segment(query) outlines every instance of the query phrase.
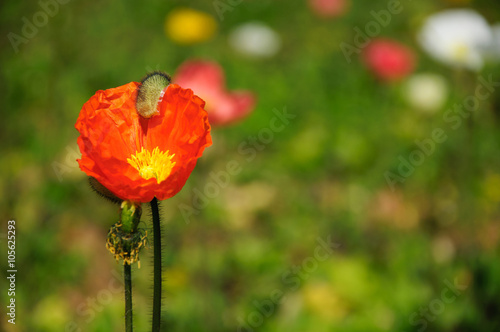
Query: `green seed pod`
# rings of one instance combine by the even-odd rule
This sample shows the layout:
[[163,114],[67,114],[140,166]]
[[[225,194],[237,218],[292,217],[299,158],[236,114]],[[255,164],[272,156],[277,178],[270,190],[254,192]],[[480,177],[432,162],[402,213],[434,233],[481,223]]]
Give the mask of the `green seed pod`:
[[122,223],[117,223],[111,227],[106,240],[106,247],[118,262],[123,259],[123,265],[127,264],[130,265],[137,261],[140,268],[139,253],[141,248],[146,246],[147,238],[147,231],[139,230],[133,233],[127,233],[123,232]]
[[120,217],[120,221],[111,227],[106,240],[106,247],[117,261],[122,260],[124,265],[126,264],[130,265],[137,261],[140,268],[139,256],[139,252],[142,247],[146,245],[147,231],[138,230],[138,225],[140,221],[142,211],[140,204],[130,201],[123,201],[121,205]]

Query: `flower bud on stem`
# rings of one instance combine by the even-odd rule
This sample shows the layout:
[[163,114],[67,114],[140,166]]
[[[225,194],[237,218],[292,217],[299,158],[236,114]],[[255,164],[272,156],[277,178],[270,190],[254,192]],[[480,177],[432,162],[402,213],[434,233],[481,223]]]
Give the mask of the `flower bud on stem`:
[[121,202],[120,219],[116,224],[111,227],[107,237],[106,247],[113,255],[117,262],[121,259],[123,260],[124,270],[125,300],[125,318],[126,332],[133,332],[132,298],[132,279],[131,264],[137,261],[140,268],[139,253],[140,249],[146,245],[146,241],[147,231],[138,230],[138,226],[141,217],[142,211],[140,203],[129,201],[125,201]]

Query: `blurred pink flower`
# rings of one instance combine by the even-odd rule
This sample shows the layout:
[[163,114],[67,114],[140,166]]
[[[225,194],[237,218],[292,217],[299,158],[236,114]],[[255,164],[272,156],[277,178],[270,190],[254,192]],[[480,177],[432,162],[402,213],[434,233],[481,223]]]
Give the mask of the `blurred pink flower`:
[[387,39],[376,39],[369,44],[363,51],[363,59],[369,69],[373,71],[377,77],[385,81],[397,81],[409,75],[414,70],[416,62],[416,57],[413,51],[406,46],[398,42]]
[[226,91],[224,72],[222,68],[215,62],[200,60],[190,60],[181,64],[173,78],[173,82],[186,88],[189,88],[206,102],[205,108],[209,116],[209,121],[211,125],[218,126],[230,124],[243,118],[249,114],[254,108],[256,101],[255,95],[249,91]]
[[315,13],[320,16],[325,17],[337,17],[342,15],[346,12],[350,5],[350,0],[309,0],[310,6]]

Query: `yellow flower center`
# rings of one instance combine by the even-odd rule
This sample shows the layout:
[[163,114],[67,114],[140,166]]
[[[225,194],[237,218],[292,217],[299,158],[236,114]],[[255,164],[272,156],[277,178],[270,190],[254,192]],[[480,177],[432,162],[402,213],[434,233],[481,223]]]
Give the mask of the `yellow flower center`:
[[151,178],[156,178],[158,184],[165,180],[170,174],[173,168],[176,163],[171,161],[175,154],[170,155],[168,150],[164,152],[160,151],[158,147],[157,147],[151,152],[143,148],[134,155],[131,155],[131,158],[127,158],[127,162],[137,170],[138,170],[141,177],[147,180]]

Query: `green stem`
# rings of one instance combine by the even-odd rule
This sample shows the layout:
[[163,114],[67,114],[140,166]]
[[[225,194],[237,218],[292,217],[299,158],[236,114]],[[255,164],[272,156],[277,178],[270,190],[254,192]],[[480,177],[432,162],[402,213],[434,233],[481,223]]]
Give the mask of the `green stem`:
[[158,202],[155,196],[151,202],[152,215],[153,219],[153,242],[154,248],[153,252],[154,256],[154,281],[153,304],[152,332],[159,332],[160,330],[161,307],[162,283],[162,276],[161,253],[161,240],[160,219],[158,207]]
[[133,323],[132,302],[132,286],[131,269],[131,265],[127,264],[124,264],[124,274],[125,296],[125,320],[126,332],[133,332]]

